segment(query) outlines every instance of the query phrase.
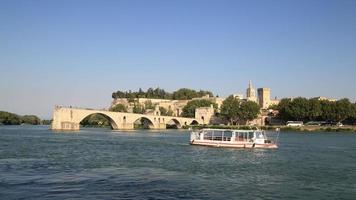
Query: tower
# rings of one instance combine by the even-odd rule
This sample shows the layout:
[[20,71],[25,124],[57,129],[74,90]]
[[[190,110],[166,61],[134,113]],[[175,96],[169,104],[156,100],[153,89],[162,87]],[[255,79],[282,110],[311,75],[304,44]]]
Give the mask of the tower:
[[257,102],[256,93],[254,88],[253,88],[251,80],[249,81],[249,85],[246,91],[246,98],[248,101],[252,101]]
[[269,107],[271,105],[270,92],[270,88],[259,88],[258,91],[258,102],[261,107],[261,108],[265,109]]

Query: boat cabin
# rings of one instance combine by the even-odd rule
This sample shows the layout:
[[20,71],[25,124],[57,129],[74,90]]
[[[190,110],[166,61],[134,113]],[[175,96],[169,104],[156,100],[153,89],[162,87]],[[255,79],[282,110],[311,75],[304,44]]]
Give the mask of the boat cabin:
[[[272,148],[272,141],[267,138],[265,132],[260,130],[241,130],[219,129],[203,129],[196,132],[191,133],[190,143],[192,144],[212,146],[217,146],[240,147],[251,147],[253,148],[257,146],[262,147]],[[277,147],[276,144],[273,144],[273,147]]]

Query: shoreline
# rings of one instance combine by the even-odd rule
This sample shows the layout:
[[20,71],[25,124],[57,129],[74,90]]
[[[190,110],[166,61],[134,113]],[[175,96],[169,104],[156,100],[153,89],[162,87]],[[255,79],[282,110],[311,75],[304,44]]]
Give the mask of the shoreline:
[[[254,126],[247,126],[243,125],[239,126],[235,125],[234,126],[222,125],[196,125],[192,126],[185,126],[179,129],[183,130],[186,130],[190,128],[195,129],[211,128],[212,129],[231,129],[250,130],[254,130],[257,128],[264,130],[271,130],[275,131],[279,127],[280,131],[287,132],[338,132],[343,132],[356,133],[356,126],[345,126],[341,127],[333,126],[305,126],[299,127],[277,126],[262,126],[258,127]],[[49,125],[33,125],[29,124],[23,125],[4,125],[0,124],[0,127],[15,126],[51,126]],[[108,126],[83,126],[83,128],[111,128]],[[139,128],[135,129],[132,130],[156,130],[154,129],[142,129]],[[175,130],[173,129],[158,129],[161,130]]]
[[[341,127],[333,126],[304,126],[298,127],[278,126],[259,126],[261,127],[256,127],[263,130],[275,130],[278,128],[282,131],[287,132],[291,131],[296,132],[355,132],[356,134],[356,126],[345,126]],[[207,128],[220,129],[233,129],[252,130],[257,128],[252,126],[248,126],[242,125],[242,126],[214,125],[197,125],[195,126],[187,126],[182,128],[186,129],[190,128],[197,129]]]

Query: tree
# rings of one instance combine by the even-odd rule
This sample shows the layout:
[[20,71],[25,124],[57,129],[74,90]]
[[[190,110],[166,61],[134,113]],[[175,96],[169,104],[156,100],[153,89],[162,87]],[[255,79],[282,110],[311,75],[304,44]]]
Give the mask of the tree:
[[154,88],[148,88],[146,92],[141,89],[141,88],[136,92],[137,91],[132,92],[131,90],[123,92],[124,91],[117,91],[112,93],[112,98],[125,98],[129,99],[129,102],[133,102],[133,99],[138,98],[143,98],[164,99],[169,99],[186,100],[191,99],[197,97],[201,97],[207,95],[208,95],[213,98],[213,93],[209,91],[200,90],[198,92],[194,90],[185,88],[180,89],[172,93],[167,92],[163,89],[156,87],[158,88],[152,89]]
[[21,122],[20,116],[16,115],[16,114],[3,111],[0,111],[0,124],[9,125],[19,125]]
[[352,120],[356,120],[356,104],[355,102],[352,106],[352,117],[351,118]]
[[53,120],[51,119],[52,120],[45,119],[43,120],[42,120],[41,124],[44,125],[51,125],[51,124]]
[[41,124],[41,119],[38,117],[34,115],[25,115],[21,117],[21,123],[29,124],[33,125],[37,125]]
[[199,97],[202,97],[206,95],[209,95],[209,97],[213,97],[214,96],[212,92],[208,91],[201,90],[197,92],[197,91],[190,89],[186,88],[182,88],[174,92],[173,93],[173,99],[178,100],[188,100]]
[[145,112],[145,108],[141,105],[139,103],[135,103],[133,109],[133,113],[142,114],[146,113]]
[[232,96],[230,96],[224,100],[221,106],[221,110],[220,114],[225,118],[230,121],[230,124],[233,125],[237,123],[240,118],[240,100],[236,98],[231,95]]
[[200,100],[193,100],[187,103],[187,105],[183,107],[181,116],[186,117],[195,117],[195,112],[196,108],[204,107],[208,107],[212,105],[213,105],[214,108],[217,109],[217,104],[212,102],[209,100],[202,99]]
[[167,110],[167,109],[163,107],[159,107],[160,112],[162,116],[172,116],[173,115],[173,111],[171,109]]
[[322,113],[321,118],[322,120],[326,120],[326,121],[335,119],[335,112],[334,112],[336,108],[335,103],[336,102],[332,102],[327,100],[323,100],[321,101],[320,101]]
[[290,113],[291,99],[282,99],[278,105],[277,108],[278,112],[279,110],[278,118],[279,118],[286,121],[290,120],[292,117]]
[[127,112],[127,107],[125,105],[121,104],[118,104],[116,105],[111,108],[110,107],[110,111],[117,112]]
[[342,99],[336,102],[325,100],[312,99],[300,98],[296,98],[292,100],[290,99],[282,99],[277,107],[279,111],[278,117],[283,120],[287,121],[292,120],[296,120],[307,121],[314,120],[335,121],[340,122],[346,119],[350,119],[354,114],[353,108],[354,104],[353,104],[347,99]]
[[155,109],[156,104],[153,104],[152,101],[149,100],[144,102],[144,107],[146,110],[149,109]]
[[260,111],[260,107],[257,103],[250,101],[242,101],[232,96],[229,96],[228,98],[223,101],[221,108],[221,116],[222,116],[228,120],[229,120],[231,125],[237,124],[242,121],[252,120],[256,118],[257,118],[258,115]]
[[322,115],[322,107],[321,102],[317,99],[313,98],[315,99],[310,99],[309,102],[308,106],[309,106],[308,110],[309,110],[307,117],[307,119],[313,121],[320,120],[320,119]]
[[242,101],[240,105],[240,119],[244,121],[249,121],[257,118],[259,113],[260,113],[260,107],[256,102],[250,101]]
[[173,93],[173,99],[178,100],[188,100],[194,98],[198,97],[197,96],[197,95],[196,91],[191,89],[186,88],[182,88],[174,92]]
[[353,113],[352,109],[352,105],[350,101],[348,101],[350,100],[345,98],[345,99],[338,100],[335,104],[335,121],[340,122],[350,117],[352,117]]

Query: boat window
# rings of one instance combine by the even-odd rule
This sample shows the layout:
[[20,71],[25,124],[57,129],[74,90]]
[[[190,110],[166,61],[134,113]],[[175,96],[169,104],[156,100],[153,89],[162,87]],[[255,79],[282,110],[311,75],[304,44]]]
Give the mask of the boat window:
[[236,132],[236,140],[239,141],[243,141],[244,139],[243,133],[239,132]]
[[204,132],[204,140],[212,140],[213,135],[213,131],[211,130],[207,130],[205,131]]
[[221,141],[223,138],[223,131],[219,131],[215,130],[213,136],[213,140],[216,140]]
[[254,136],[254,132],[248,132],[248,139],[252,139]]
[[232,131],[224,131],[223,140],[224,141],[231,141],[232,133]]

